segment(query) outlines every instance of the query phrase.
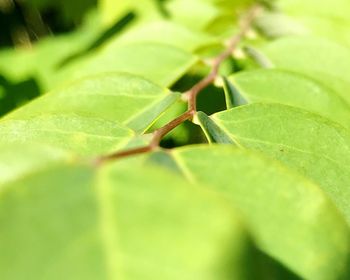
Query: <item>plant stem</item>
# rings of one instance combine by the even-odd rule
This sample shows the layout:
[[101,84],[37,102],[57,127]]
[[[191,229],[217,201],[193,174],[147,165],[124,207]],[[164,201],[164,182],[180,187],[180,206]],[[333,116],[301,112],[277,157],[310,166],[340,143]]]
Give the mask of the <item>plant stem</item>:
[[149,145],[143,147],[135,148],[114,153],[99,158],[95,161],[98,164],[108,161],[143,153],[151,152],[159,148],[159,144],[163,137],[175,128],[187,120],[191,120],[197,111],[196,106],[197,95],[204,89],[214,82],[218,75],[220,67],[223,61],[230,57],[233,52],[244,37],[251,28],[254,20],[262,8],[259,4],[255,4],[248,12],[246,16],[242,19],[239,33],[235,35],[229,40],[228,47],[219,55],[214,59],[210,73],[191,88],[185,94],[188,104],[188,110],[162,127],[156,130],[152,134],[152,139]]

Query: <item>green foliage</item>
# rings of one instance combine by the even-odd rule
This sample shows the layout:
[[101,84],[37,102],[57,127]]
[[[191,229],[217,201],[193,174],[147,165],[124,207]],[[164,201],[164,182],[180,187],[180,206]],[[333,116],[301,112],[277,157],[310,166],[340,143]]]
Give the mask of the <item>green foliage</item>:
[[[140,278],[153,279],[154,274],[163,279],[197,278],[210,279],[231,277],[231,271],[239,278],[249,272],[249,255],[254,253],[253,247],[245,229],[231,209],[217,197],[212,195],[166,171],[159,173],[159,169],[147,167],[133,167],[118,163],[96,170],[82,165],[59,165],[45,169],[30,178],[24,178],[6,186],[9,191],[3,194],[1,205],[1,221],[8,225],[2,232],[1,249],[2,253],[0,269],[3,279],[20,279],[29,275],[36,275],[42,279],[97,279]],[[24,252],[13,250],[14,246],[21,246]],[[28,229],[28,219],[33,226]],[[55,234],[60,231],[59,241]],[[245,253],[247,259],[240,259]],[[164,181],[169,181],[165,189]],[[20,213],[21,219],[15,218]]]
[[[223,194],[228,201],[241,212],[258,247],[269,255],[282,263],[305,279],[328,279],[340,274],[344,271],[348,256],[349,239],[347,226],[344,220],[319,187],[313,184],[306,179],[282,166],[257,154],[228,147],[202,147],[181,149],[174,152],[175,161],[180,162],[180,167],[191,181],[200,182]],[[215,162],[215,171],[213,172],[212,162]]]
[[45,95],[33,102],[4,117],[0,122],[1,130],[0,143],[39,143],[66,149],[81,155],[97,155],[114,151],[119,147],[124,146],[138,133],[144,132],[163,111],[179,98],[179,94],[169,92],[141,78],[127,74],[116,73],[112,74],[105,74],[80,81]]
[[[119,1],[101,0],[83,25],[70,33],[40,40],[29,49],[0,49],[0,115],[0,162],[0,279],[10,280],[85,279],[267,279],[350,279],[350,44],[348,11],[350,7],[347,0],[304,1],[296,0],[265,1],[253,22],[248,19],[255,1],[205,0],[167,0]],[[64,1],[63,9],[76,5],[82,12],[85,7]],[[43,8],[48,1],[32,1]],[[193,104],[194,97],[198,88],[198,102]]]
[[[338,94],[322,84],[299,73],[272,69],[270,70],[264,70],[246,71],[235,74],[229,77],[229,83],[228,88],[236,92],[236,98],[232,98],[237,102],[241,97],[241,103],[247,103],[270,102],[280,103],[308,110],[333,120],[347,127],[350,125],[350,106]],[[274,82],[270,83],[272,79]]]
[[212,117],[219,128],[237,145],[260,151],[282,162],[293,169],[297,169],[300,173],[318,183],[331,197],[348,220],[348,209],[349,189],[342,187],[347,184],[349,159],[347,155],[350,142],[350,135],[348,131],[339,125],[319,116],[306,111],[280,104],[252,104],[216,114]]
[[318,81],[328,87],[334,90],[348,102],[350,102],[349,96],[347,93],[350,83],[350,56],[349,49],[327,39],[319,38],[289,37],[291,38],[283,38],[270,43],[263,47],[263,52],[273,64],[277,68],[303,74]]

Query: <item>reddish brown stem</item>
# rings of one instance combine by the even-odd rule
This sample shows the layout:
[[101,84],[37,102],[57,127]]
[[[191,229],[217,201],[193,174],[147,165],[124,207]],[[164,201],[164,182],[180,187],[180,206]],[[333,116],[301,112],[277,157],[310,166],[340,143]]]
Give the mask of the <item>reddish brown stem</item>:
[[194,113],[194,111],[189,111],[190,110],[187,111],[178,117],[171,121],[169,123],[153,132],[153,138],[150,145],[152,147],[158,147],[159,144],[162,138],[171,131],[179,125],[187,120],[191,119],[193,117]]
[[176,127],[185,121],[191,119],[193,116],[194,112],[187,111],[181,115],[168,123],[164,126],[156,130],[152,133],[153,135],[152,139],[149,145],[143,147],[135,148],[118,152],[99,158],[96,162],[97,165],[104,162],[134,155],[139,154],[146,153],[157,149],[162,138]]
[[99,158],[96,162],[97,165],[106,161],[114,160],[117,159],[134,155],[139,154],[145,153],[149,152],[153,150],[153,149],[150,145],[148,146],[136,148],[131,149],[118,152],[105,156]]
[[191,120],[196,112],[196,103],[197,95],[205,88],[214,82],[218,75],[220,66],[224,60],[225,60],[231,55],[250,28],[261,7],[260,5],[254,5],[249,11],[246,16],[242,21],[239,33],[232,37],[225,51],[214,59],[210,73],[204,78],[192,87],[186,94],[188,102],[188,110],[184,113],[152,133],[152,139],[149,145],[118,152],[99,158],[96,162],[99,164],[107,161],[149,152],[158,148],[163,137],[175,128],[187,120]]

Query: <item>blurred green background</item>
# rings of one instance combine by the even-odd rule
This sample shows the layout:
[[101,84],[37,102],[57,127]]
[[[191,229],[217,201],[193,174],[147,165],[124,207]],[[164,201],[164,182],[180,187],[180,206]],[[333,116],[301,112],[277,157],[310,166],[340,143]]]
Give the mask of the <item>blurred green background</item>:
[[[92,20],[85,20],[97,7],[97,0],[76,0],[72,1],[66,0],[0,0],[0,24],[1,28],[0,37],[0,116],[3,115],[46,91],[45,86],[41,80],[50,72],[49,68],[58,67],[58,62],[69,53],[77,51],[77,40],[72,39],[70,44],[69,39],[64,39],[67,35],[72,33],[76,30],[83,27],[86,22]],[[86,33],[82,36],[90,38],[81,38],[81,44],[87,43],[97,34],[92,31]],[[35,45],[42,40],[42,44]],[[57,40],[54,39],[58,36]]]
[[36,97],[52,89],[56,84],[52,82],[56,73],[66,65],[78,58],[86,56],[122,30],[136,18],[142,18],[146,15],[167,17],[163,5],[167,0],[141,0],[136,2],[127,0],[0,0],[0,117]]
[[49,0],[0,0],[0,20],[1,30],[0,47],[17,46],[27,46],[43,37],[71,31],[82,23],[83,19],[88,11],[97,6],[97,0],[76,0],[72,1],[64,0],[59,0],[55,1]]

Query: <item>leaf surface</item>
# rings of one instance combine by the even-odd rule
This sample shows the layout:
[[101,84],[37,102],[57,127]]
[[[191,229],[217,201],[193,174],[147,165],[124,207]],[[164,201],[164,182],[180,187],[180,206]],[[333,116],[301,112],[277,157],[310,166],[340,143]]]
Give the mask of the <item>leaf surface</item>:
[[313,0],[306,1],[300,0],[284,0],[279,2],[279,6],[289,14],[294,15],[306,14],[313,15],[320,17],[329,17],[331,16],[336,19],[345,19],[349,20],[348,14],[349,8],[350,10],[350,5],[349,1],[345,0],[337,0],[336,5],[334,1],[330,0],[325,0],[321,1]]
[[167,44],[189,52],[193,52],[199,48],[213,44],[218,44],[218,41],[206,33],[198,31],[193,31],[179,24],[166,20],[156,20],[158,21],[142,22],[121,35],[108,44],[111,49],[113,45],[120,44],[126,44],[134,42],[151,42]]
[[[318,82],[299,74],[286,71],[270,69],[272,70],[265,70],[247,71],[230,76],[229,81],[231,85],[248,103],[267,102],[274,102],[297,107],[314,112],[340,123],[345,126],[349,127],[350,123],[350,107],[338,94],[324,86]],[[232,102],[237,102],[237,99]]]
[[349,103],[350,99],[349,91],[350,85],[350,49],[331,41],[322,38],[302,37],[287,37],[271,42],[262,48],[264,53],[276,67],[283,70],[287,70],[302,74],[313,79],[334,90]]
[[348,228],[344,219],[318,186],[311,183],[300,176],[275,162],[250,152],[227,146],[208,146],[188,147],[174,150],[171,155],[187,178],[193,182],[202,183],[214,190],[223,194],[241,213],[249,227],[256,243],[264,252],[278,260],[288,268],[296,273],[303,279],[338,279],[345,275],[347,267],[349,252],[349,239]]
[[298,13],[288,13],[288,9],[281,9],[285,13],[277,12],[267,12],[257,19],[256,24],[260,31],[262,31],[264,35],[270,38],[276,38],[284,36],[297,35],[302,35],[306,36],[315,35],[333,40],[350,47],[350,36],[348,32],[350,22],[345,18],[338,18],[331,15],[319,15],[311,13],[304,9],[299,9]]
[[246,231],[231,207],[221,198],[201,190],[198,186],[194,186],[162,169],[132,166],[120,162],[95,170],[87,166],[73,165],[64,165],[47,168],[3,187],[0,193],[0,225],[2,229],[0,237],[0,275],[2,279],[152,279],[156,276],[163,279],[247,279],[252,272],[251,263],[255,251]]
[[344,128],[322,117],[300,109],[278,104],[252,104],[215,114],[211,118],[225,133],[231,139],[240,146],[262,152],[273,158],[278,160],[317,183],[332,199],[350,224],[350,209],[348,201],[350,200],[350,132]]
[[76,152],[82,155],[96,155],[116,150],[128,142],[138,133],[143,132],[174,102],[179,98],[179,94],[173,93],[157,86],[150,82],[136,76],[121,73],[93,77],[82,80],[48,94],[23,107],[2,119],[0,123],[1,134],[0,138],[1,142],[21,143],[26,142],[48,144]]
[[36,145],[32,143],[22,143],[20,146],[12,143],[0,143],[0,186],[1,186],[8,182],[18,180],[22,177],[26,176],[31,173],[46,168],[49,164],[53,165],[55,163],[67,162],[73,159],[72,155],[63,150],[56,149],[48,146],[40,145]]
[[182,76],[197,62],[197,58],[190,53],[167,44],[155,43],[134,42],[129,44],[115,44],[107,45],[101,50],[87,57],[82,58],[71,63],[66,66],[58,73],[54,83],[59,84],[67,80],[67,76],[70,81],[89,76],[103,73],[114,72],[124,72],[141,76],[162,86],[167,87],[171,85],[175,82]]

